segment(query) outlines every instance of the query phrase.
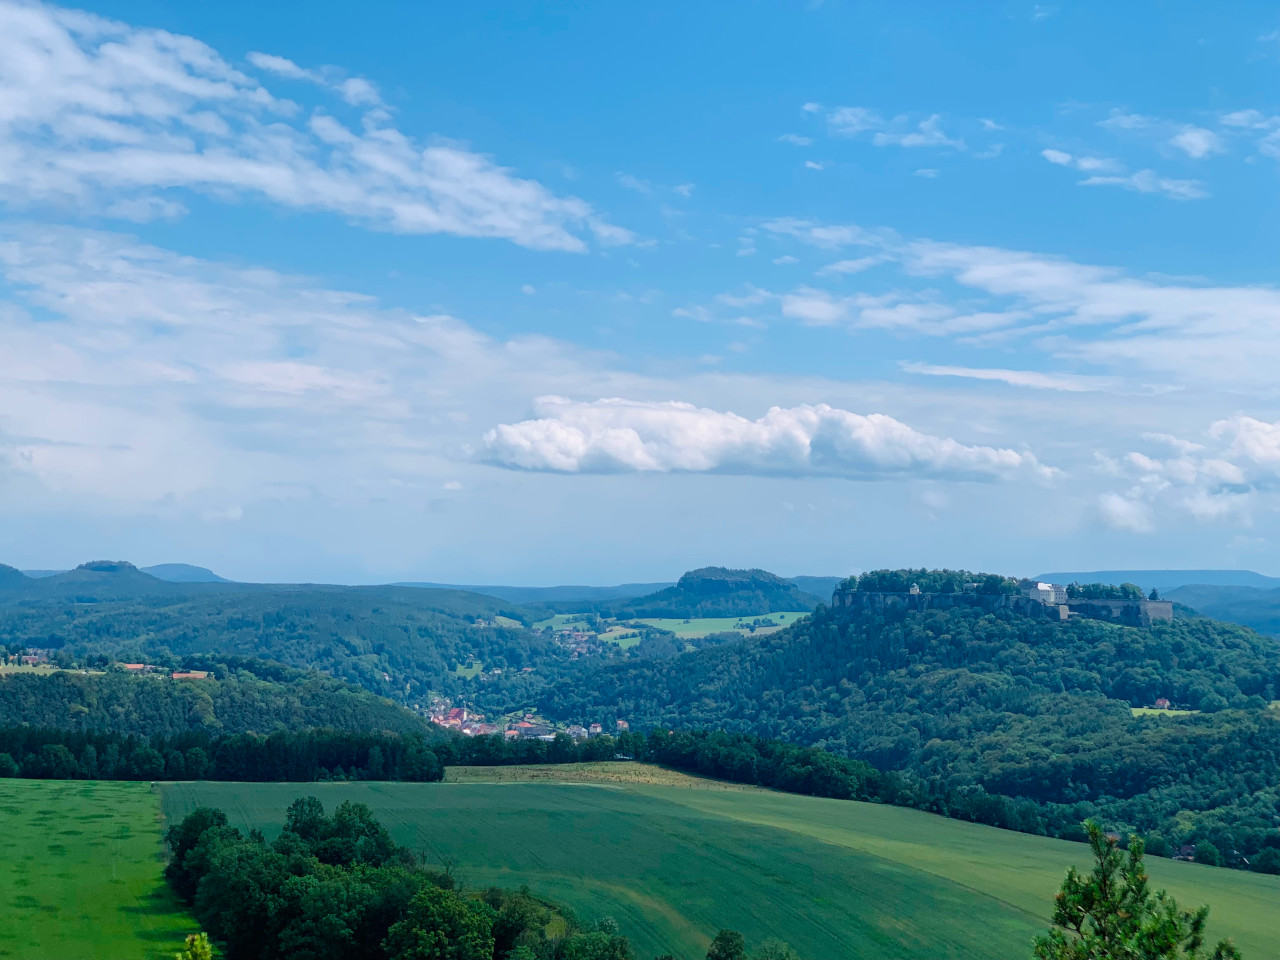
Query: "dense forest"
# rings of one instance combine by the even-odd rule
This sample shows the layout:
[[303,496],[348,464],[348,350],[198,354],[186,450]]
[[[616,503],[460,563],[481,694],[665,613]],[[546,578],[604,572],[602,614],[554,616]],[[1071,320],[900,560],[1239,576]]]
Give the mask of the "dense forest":
[[269,732],[281,728],[327,727],[353,731],[429,732],[434,727],[401,706],[337,679],[252,660],[191,658],[185,666],[211,672],[205,680],[173,680],[167,674],[135,676],[112,670],[101,672],[56,671],[47,673],[19,673],[0,677],[0,726],[20,725],[153,736],[170,736],[191,730],[220,733]]
[[319,670],[384,696],[411,702],[431,691],[449,696],[463,686],[455,670],[475,659],[490,669],[516,669],[563,657],[551,639],[526,631],[527,611],[495,599],[457,591],[396,587],[273,586],[220,583],[168,583],[144,574],[127,564],[87,564],[68,573],[36,580],[21,575],[0,577],[0,645],[12,651],[25,648],[46,649],[55,662],[82,662],[96,656],[171,665],[199,654],[264,658],[297,668]]
[[440,780],[444,771],[438,754],[451,755],[450,749],[439,749],[445,739],[435,735],[355,732],[326,729],[278,730],[266,736],[250,733],[214,736],[205,731],[153,737],[100,731],[82,731],[24,726],[0,729],[0,777],[22,777],[30,779],[195,780],[311,782],[333,780],[396,780],[427,782]]
[[[1036,804],[1040,819],[1032,829],[1075,823],[1093,813],[1153,837],[1153,851],[1165,844],[1210,842],[1227,862],[1238,862],[1261,850],[1280,818],[1280,715],[1267,708],[1280,687],[1280,643],[1241,627],[1200,619],[1180,619],[1141,630],[1092,620],[1052,623],[970,609],[854,615],[820,608],[815,615],[778,634],[728,643],[678,657],[605,666],[548,687],[538,704],[549,716],[605,722],[621,716],[642,727],[719,728],[811,745],[918,778],[922,789],[942,794],[972,790]],[[1130,707],[1150,705],[1162,697],[1200,714],[1133,716]]]

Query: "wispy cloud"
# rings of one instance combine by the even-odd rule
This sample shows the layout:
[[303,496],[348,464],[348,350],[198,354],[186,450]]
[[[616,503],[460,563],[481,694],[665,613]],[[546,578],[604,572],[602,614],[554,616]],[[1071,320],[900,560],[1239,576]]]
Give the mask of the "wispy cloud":
[[877,146],[924,147],[941,147],[965,150],[965,142],[961,139],[951,137],[943,131],[941,114],[931,115],[913,124],[908,116],[900,114],[887,122],[877,111],[864,107],[842,106],[830,110],[826,116],[828,130],[834,136],[850,138],[871,132],[871,143]]
[[1099,392],[1115,390],[1120,384],[1119,378],[1097,376],[992,368],[977,368],[909,362],[904,362],[901,366],[906,373],[931,376],[953,377],[1005,383],[1012,386],[1068,392]]
[[256,52],[249,61],[272,76],[314,82],[363,112],[354,126],[319,107],[306,112],[295,102],[274,96],[260,81],[231,65],[214,50],[195,39],[39,5],[2,0],[0,10],[0,137],[7,147],[0,157],[0,200],[30,208],[43,203],[100,213],[130,208],[135,217],[149,205],[169,213],[181,207],[173,191],[190,191],[217,198],[255,196],[289,208],[337,213],[358,223],[391,231],[503,238],[534,249],[585,250],[588,236],[602,243],[627,242],[631,233],[609,223],[580,198],[561,197],[466,147],[445,141],[419,143],[393,126],[374,85],[360,78],[343,77],[332,67],[309,71],[282,57]]
[[1077,170],[1091,175],[1077,182],[1083,186],[1116,186],[1135,192],[1162,195],[1175,200],[1199,199],[1209,195],[1200,181],[1164,177],[1149,168],[1132,173],[1123,173],[1124,166],[1114,159],[1088,156],[1078,156],[1056,149],[1041,150],[1041,155],[1052,164]]
[[1188,200],[1205,198],[1209,194],[1200,181],[1164,177],[1149,169],[1143,169],[1127,175],[1095,175],[1081,181],[1082,186],[1117,186],[1130,191],[1147,194],[1156,194],[1177,200]]

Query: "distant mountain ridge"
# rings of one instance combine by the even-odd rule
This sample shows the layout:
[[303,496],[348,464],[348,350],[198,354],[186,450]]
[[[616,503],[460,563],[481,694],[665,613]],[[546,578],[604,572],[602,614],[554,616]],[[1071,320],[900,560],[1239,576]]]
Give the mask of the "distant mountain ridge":
[[674,581],[650,583],[631,583],[607,586],[566,585],[545,587],[528,587],[509,585],[463,585],[427,582],[398,582],[392,586],[419,588],[460,590],[484,595],[519,604],[573,601],[604,601],[635,598],[674,586]]
[[[207,568],[184,563],[166,563],[135,569],[163,581],[175,583],[219,582],[230,582]],[[32,579],[45,579],[72,571],[65,570],[30,569],[20,571],[25,576]]]
[[1038,580],[1064,584],[1073,582],[1118,584],[1126,582],[1135,584],[1147,591],[1154,588],[1161,592],[1191,585],[1234,586],[1268,589],[1280,588],[1280,577],[1273,577],[1246,570],[1187,570],[1166,569],[1162,570],[1102,570],[1098,571],[1045,573],[1037,575]]

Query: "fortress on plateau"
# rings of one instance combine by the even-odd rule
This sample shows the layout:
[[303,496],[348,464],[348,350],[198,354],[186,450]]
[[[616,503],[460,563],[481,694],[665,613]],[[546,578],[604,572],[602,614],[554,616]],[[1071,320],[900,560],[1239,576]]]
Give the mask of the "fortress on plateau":
[[914,585],[904,592],[864,591],[843,585],[834,591],[831,604],[833,611],[886,612],[972,607],[991,612],[1008,611],[1036,619],[1062,621],[1079,618],[1102,620],[1137,627],[1148,627],[1155,621],[1173,620],[1173,605],[1171,601],[1147,599],[1111,599],[1069,598],[1067,586],[1025,580],[1019,582],[1017,593],[982,593],[967,589],[954,592],[923,592]]

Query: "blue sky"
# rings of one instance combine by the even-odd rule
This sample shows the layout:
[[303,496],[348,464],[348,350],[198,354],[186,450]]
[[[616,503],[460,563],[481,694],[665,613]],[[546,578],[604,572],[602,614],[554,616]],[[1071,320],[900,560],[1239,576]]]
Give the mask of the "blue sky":
[[99,557],[197,562],[242,579],[600,582],[668,578],[699,564],[759,565],[785,573],[838,573],[884,565],[956,565],[1004,571],[1126,566],[1247,566],[1273,573],[1280,471],[1278,232],[1280,17],[1267,5],[937,4],[414,5],[101,3],[75,8],[0,1],[0,561],[51,568]]

